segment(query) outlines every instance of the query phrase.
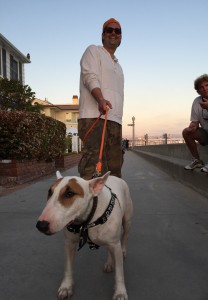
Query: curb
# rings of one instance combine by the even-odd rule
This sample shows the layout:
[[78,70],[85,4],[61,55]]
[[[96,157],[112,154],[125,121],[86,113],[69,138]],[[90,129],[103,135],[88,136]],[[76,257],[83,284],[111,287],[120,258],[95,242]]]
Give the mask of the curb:
[[139,155],[145,159],[152,163],[173,177],[173,178],[187,186],[193,189],[204,196],[208,198],[208,174],[201,172],[200,169],[195,169],[190,171],[184,169],[184,166],[188,164],[190,162],[189,161],[182,159],[175,158],[157,154],[149,152],[138,150],[132,150],[135,154]]

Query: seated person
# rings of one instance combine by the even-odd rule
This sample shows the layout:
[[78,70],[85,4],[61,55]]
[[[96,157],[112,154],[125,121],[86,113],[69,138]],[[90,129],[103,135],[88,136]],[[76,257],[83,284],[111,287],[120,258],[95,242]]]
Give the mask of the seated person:
[[203,146],[208,145],[208,74],[204,74],[197,78],[194,82],[194,87],[197,92],[200,96],[194,99],[192,106],[191,113],[191,122],[189,126],[183,130],[182,134],[188,148],[192,156],[192,162],[185,167],[186,170],[192,170],[196,168],[201,168],[201,171],[208,173],[208,164],[204,165],[203,161],[200,158],[197,147],[196,141],[203,145]]

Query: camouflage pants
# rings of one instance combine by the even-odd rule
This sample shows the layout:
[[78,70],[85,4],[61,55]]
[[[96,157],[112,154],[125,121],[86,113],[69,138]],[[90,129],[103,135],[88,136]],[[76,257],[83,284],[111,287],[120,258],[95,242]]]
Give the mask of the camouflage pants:
[[[122,126],[115,122],[111,121],[107,121],[105,136],[105,140],[103,149],[102,160],[102,174],[104,174],[108,171],[111,171],[111,175],[121,177],[122,155],[122,149],[121,145],[122,143]],[[85,179],[91,179],[96,172],[96,166],[98,162],[102,136],[104,121],[103,119],[99,119],[98,123],[95,126],[90,132],[84,142],[83,155],[80,161],[78,168],[81,177]],[[78,134],[82,141],[88,130],[95,121],[97,119],[78,119]]]

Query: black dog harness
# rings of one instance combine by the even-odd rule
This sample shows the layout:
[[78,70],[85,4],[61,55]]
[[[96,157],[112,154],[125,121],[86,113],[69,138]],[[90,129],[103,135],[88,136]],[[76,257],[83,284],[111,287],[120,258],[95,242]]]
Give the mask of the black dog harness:
[[98,201],[98,197],[97,196],[93,198],[93,204],[92,209],[87,219],[87,220],[80,224],[73,223],[67,226],[67,230],[74,233],[75,234],[80,233],[79,245],[78,252],[86,243],[87,242],[88,243],[91,250],[97,249],[100,247],[99,246],[92,242],[88,234],[88,229],[97,225],[105,223],[110,215],[114,207],[115,203],[115,199],[117,198],[116,194],[114,194],[110,188],[106,186],[110,191],[111,193],[111,198],[109,203],[108,206],[103,214],[95,221],[91,223],[90,222],[93,217],[96,210]]

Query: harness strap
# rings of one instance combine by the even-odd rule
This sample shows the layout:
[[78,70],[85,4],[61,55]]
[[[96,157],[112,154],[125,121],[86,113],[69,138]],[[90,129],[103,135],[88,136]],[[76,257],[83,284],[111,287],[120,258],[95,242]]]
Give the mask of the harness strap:
[[84,228],[91,220],[94,215],[94,214],[96,210],[98,201],[98,197],[96,196],[97,197],[93,197],[93,205],[90,213],[86,221],[85,221],[81,224],[79,224],[73,223],[67,226],[68,231],[72,232],[76,234],[76,233],[80,233],[82,227]]
[[87,219],[83,224],[84,225],[86,225],[90,222],[94,215],[97,208],[98,198],[96,195],[94,198],[93,196],[93,205],[90,213]]
[[91,223],[89,223],[93,216],[97,207],[97,204],[98,198],[96,197],[93,198],[93,206],[89,216],[88,217],[86,221],[81,224],[70,224],[67,228],[69,231],[75,233],[73,234],[80,233],[80,236],[78,252],[86,243],[88,243],[91,250],[93,249],[97,249],[100,247],[99,246],[92,242],[88,234],[88,228],[91,228],[100,224],[101,225],[105,223],[110,215],[113,209],[115,204],[115,200],[117,197],[115,193],[113,193],[111,189],[107,186],[106,187],[110,190],[111,194],[111,198],[109,203],[108,206],[105,211],[95,222]]
[[117,198],[116,194],[111,191],[111,199],[108,206],[102,216],[99,217],[95,222],[88,224],[88,226],[86,227],[90,228],[95,226],[104,224],[107,220],[111,213],[114,207],[115,203],[115,199]]

